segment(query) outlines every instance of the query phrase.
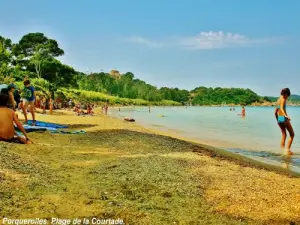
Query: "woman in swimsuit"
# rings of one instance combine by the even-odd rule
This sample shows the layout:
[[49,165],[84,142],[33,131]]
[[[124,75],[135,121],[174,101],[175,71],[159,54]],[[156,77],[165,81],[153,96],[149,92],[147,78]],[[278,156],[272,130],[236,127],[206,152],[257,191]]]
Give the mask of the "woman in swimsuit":
[[288,98],[291,94],[289,88],[285,88],[281,90],[281,95],[279,98],[277,102],[277,106],[275,112],[275,116],[278,124],[280,128],[282,133],[281,146],[284,150],[285,146],[285,144],[287,133],[286,135],[286,130],[288,131],[290,136],[287,147],[286,152],[288,155],[292,155],[293,153],[290,149],[295,135],[290,121],[292,119],[287,115],[286,108],[286,102]]

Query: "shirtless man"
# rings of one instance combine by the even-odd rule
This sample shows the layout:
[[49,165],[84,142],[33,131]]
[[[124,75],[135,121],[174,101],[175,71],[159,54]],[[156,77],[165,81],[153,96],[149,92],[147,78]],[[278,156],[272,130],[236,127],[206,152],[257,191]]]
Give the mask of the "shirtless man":
[[[7,107],[9,100],[9,96],[3,93],[0,93],[0,140],[5,141],[12,142],[16,142],[26,144],[29,140],[27,135],[22,125],[17,118],[15,112]],[[14,123],[15,123],[20,131],[24,134],[25,138],[20,137],[16,135],[15,129],[14,127]]]

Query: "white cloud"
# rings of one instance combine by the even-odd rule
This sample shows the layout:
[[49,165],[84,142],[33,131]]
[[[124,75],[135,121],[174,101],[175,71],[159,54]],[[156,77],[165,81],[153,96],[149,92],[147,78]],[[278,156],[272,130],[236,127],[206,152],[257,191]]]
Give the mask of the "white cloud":
[[178,37],[168,38],[163,41],[155,41],[145,38],[136,36],[129,39],[133,43],[141,44],[151,47],[159,48],[160,47],[181,47],[185,49],[196,50],[202,50],[226,48],[239,47],[249,47],[261,44],[269,44],[276,43],[282,39],[276,38],[266,38],[262,39],[258,38],[250,38],[240,34],[220,31],[217,32],[211,31],[207,32],[202,32],[195,36]]
[[133,38],[132,36],[129,40],[130,42],[138,44],[146,45],[150,47],[155,48],[163,47],[164,45],[163,43],[159,43],[154,41],[152,41],[142,37],[134,36]]
[[185,37],[180,40],[180,44],[184,46],[185,47],[193,49],[211,49],[222,48],[239,46],[243,46],[248,45],[251,41],[250,39],[244,36],[239,34],[225,33],[221,31],[217,32],[209,31],[211,32],[202,32],[198,35],[193,37]]

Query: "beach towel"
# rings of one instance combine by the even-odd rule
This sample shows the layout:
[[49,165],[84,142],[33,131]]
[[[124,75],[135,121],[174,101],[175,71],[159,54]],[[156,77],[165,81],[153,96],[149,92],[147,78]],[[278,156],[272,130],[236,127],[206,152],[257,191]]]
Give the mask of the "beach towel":
[[25,137],[22,132],[18,131],[14,132],[20,137],[25,138]]
[[58,130],[54,130],[56,131],[51,131],[51,133],[56,134],[86,134],[86,132],[82,130],[78,131],[70,131]]
[[[57,124],[53,123],[51,123],[40,121],[35,121],[35,126],[41,127],[61,129],[62,128],[68,128],[68,126],[64,125]],[[27,124],[30,125],[34,124],[33,123],[32,119],[31,121],[30,119]]]
[[48,131],[53,131],[57,130],[57,128],[47,127],[35,126],[27,125],[23,125],[24,128],[26,132],[32,132],[43,131],[50,130]]

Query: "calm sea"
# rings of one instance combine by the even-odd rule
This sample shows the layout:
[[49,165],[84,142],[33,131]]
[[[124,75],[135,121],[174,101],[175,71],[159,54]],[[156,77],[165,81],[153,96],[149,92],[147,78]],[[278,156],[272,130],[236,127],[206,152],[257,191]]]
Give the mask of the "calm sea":
[[259,160],[278,165],[290,168],[300,172],[300,136],[297,136],[300,125],[300,107],[287,107],[287,111],[291,118],[291,120],[296,136],[291,150],[296,154],[287,160],[286,157],[282,157],[280,146],[281,133],[274,116],[274,107],[246,107],[246,117],[243,118],[237,114],[241,112],[241,108],[236,107],[234,111],[230,111],[228,107],[152,107],[150,114],[147,107],[137,107],[135,108],[121,108],[120,112],[116,109],[112,109],[112,115],[119,117],[130,117],[135,119],[138,124],[148,127],[176,133],[176,134],[202,143],[221,148]]

